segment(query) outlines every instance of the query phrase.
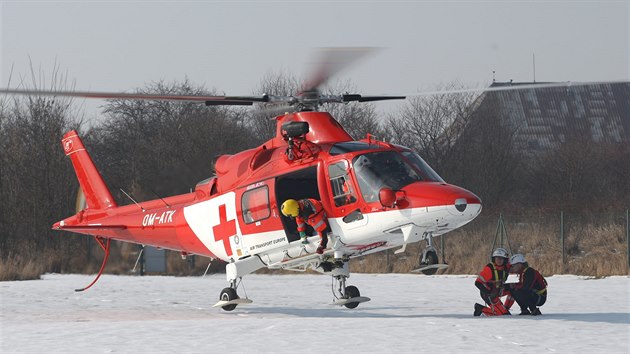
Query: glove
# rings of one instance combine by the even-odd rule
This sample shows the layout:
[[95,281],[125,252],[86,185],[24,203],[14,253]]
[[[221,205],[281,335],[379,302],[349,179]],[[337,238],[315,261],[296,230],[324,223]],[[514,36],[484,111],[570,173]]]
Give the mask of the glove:
[[300,231],[299,234],[301,238],[302,238],[306,237],[306,233],[304,231]]

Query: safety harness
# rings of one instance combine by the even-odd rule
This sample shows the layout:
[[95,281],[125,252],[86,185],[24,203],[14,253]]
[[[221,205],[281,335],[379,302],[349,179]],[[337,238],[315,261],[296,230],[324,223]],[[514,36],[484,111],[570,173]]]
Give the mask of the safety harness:
[[493,262],[489,263],[488,266],[490,266],[493,272],[494,276],[494,278],[493,278],[495,283],[498,283],[499,281],[504,282],[507,280],[507,271],[505,265],[503,270],[501,270],[502,272],[503,277],[500,277],[499,275],[499,271],[495,266]]
[[[538,295],[542,295],[546,293],[547,289],[547,284],[546,280],[539,272],[534,269],[535,274],[534,277],[534,283],[538,282],[537,283],[542,286],[542,289],[536,291],[537,296]],[[526,267],[523,271],[523,274],[527,271],[530,267]]]
[[305,221],[313,227],[317,232],[321,232],[326,229],[327,225],[325,219],[325,215],[324,210],[320,203],[309,198],[309,199],[299,201],[302,205],[302,210],[307,208],[311,209],[313,213],[309,215],[303,216],[301,211],[297,219],[298,227],[298,231],[305,231],[305,225],[303,224]]

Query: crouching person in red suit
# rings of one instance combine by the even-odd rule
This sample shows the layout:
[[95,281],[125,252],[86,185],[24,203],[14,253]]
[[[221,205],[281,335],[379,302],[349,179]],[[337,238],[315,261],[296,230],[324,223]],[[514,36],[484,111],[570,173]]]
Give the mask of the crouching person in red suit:
[[504,287],[505,282],[507,279],[510,266],[508,259],[508,252],[503,248],[497,248],[492,255],[492,262],[485,266],[476,279],[475,284],[480,289],[480,294],[485,303],[485,306],[476,302],[474,309],[474,316],[481,316],[482,314],[486,316],[511,315],[508,309],[501,300],[501,297],[508,294]]

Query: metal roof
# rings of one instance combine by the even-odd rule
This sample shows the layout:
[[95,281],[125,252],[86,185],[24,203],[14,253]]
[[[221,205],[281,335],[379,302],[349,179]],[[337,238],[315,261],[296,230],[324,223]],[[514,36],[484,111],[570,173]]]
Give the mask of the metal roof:
[[[496,108],[501,119],[516,129],[516,143],[520,148],[531,152],[553,148],[571,139],[572,135],[581,139],[588,138],[595,143],[630,143],[630,83],[610,83],[602,84],[546,88],[533,88],[487,92],[480,96],[476,103],[476,111],[497,101]],[[495,82],[490,87],[505,86],[531,85],[537,83],[501,83]]]

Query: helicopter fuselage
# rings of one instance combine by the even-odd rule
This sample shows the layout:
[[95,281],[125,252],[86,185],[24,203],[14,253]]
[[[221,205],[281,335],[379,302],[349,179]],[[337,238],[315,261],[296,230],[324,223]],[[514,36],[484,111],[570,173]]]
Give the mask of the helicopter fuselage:
[[[88,208],[69,218],[55,224],[53,228],[100,236],[220,259],[231,263],[256,255],[267,265],[298,254],[313,252],[318,243],[316,236],[307,246],[301,245],[294,221],[279,213],[279,207],[285,199],[315,198],[321,201],[327,216],[329,231],[345,255],[352,257],[420,241],[431,235],[437,236],[460,227],[475,218],[481,210],[480,199],[467,190],[446,183],[416,154],[407,148],[371,139],[354,141],[327,112],[303,112],[279,116],[277,136],[257,148],[218,158],[215,165],[216,175],[198,184],[193,193],[118,207]],[[308,122],[308,132],[296,137],[287,136],[282,127],[288,122]],[[71,144],[77,151],[65,151],[72,158],[79,158],[75,152],[87,153],[79,140]],[[89,190],[88,174],[78,174],[82,188]],[[69,133],[65,139],[78,139],[75,133]]]

